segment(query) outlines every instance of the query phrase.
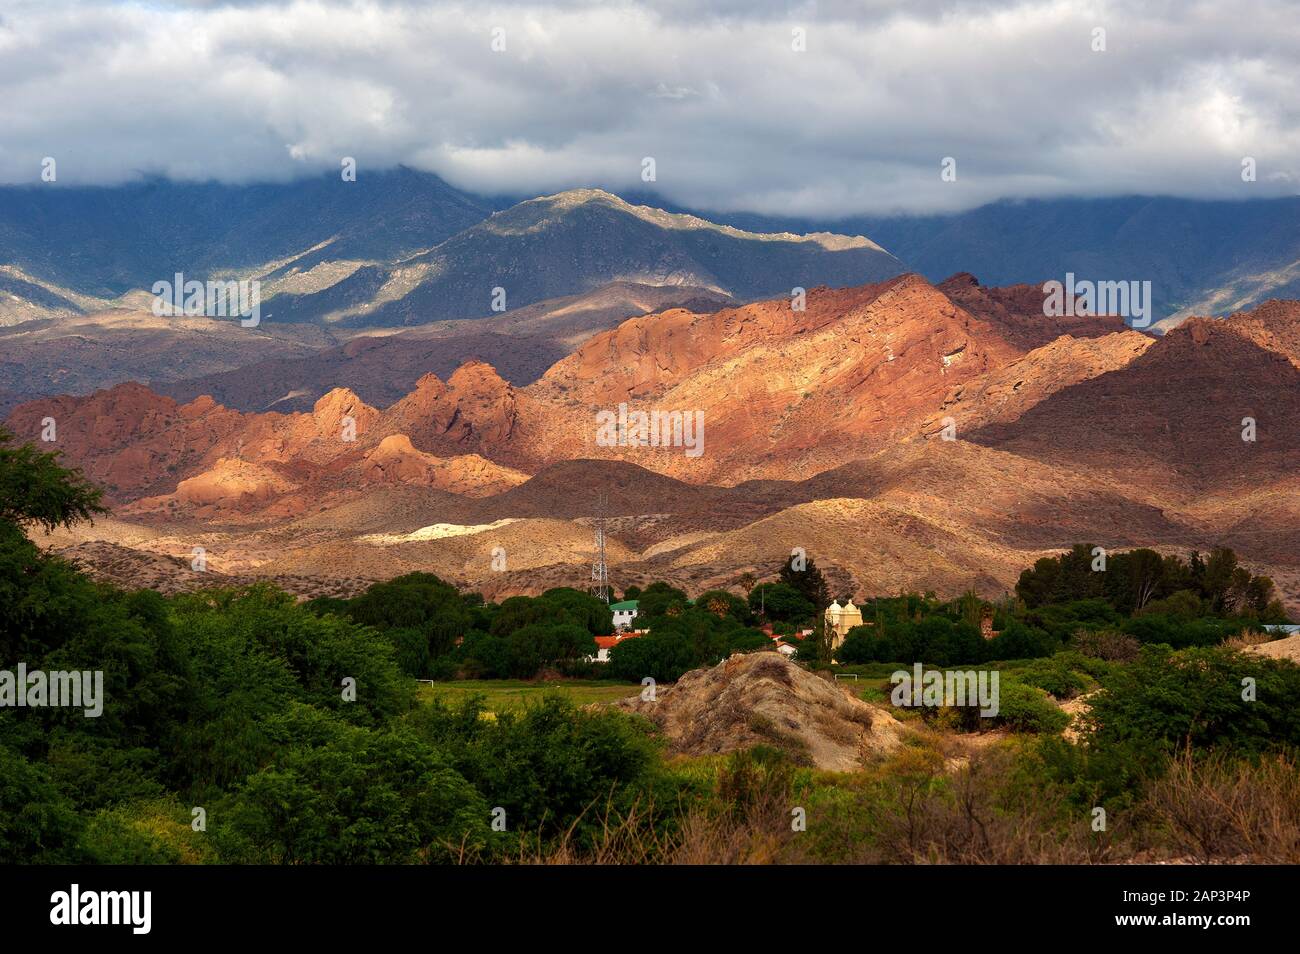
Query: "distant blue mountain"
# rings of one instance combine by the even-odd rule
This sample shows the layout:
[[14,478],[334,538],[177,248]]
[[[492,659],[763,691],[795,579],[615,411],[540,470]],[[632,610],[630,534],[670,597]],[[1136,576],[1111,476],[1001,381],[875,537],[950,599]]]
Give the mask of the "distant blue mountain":
[[[717,221],[757,231],[828,231],[869,236],[913,269],[936,282],[960,271],[972,272],[986,286],[1062,280],[1067,272],[1092,280],[1151,280],[1158,319],[1185,310],[1223,315],[1270,298],[1300,298],[1300,197],[1238,201],[1208,201],[1162,197],[1130,197],[1003,201],[953,215],[820,219],[697,211]],[[648,201],[649,196],[630,196],[629,200]]]
[[[433,174],[401,168],[362,172],[354,183],[333,175],[285,183],[234,185],[147,180],[118,187],[0,186],[0,265],[16,265],[36,281],[109,298],[182,272],[192,277],[296,258],[270,279],[303,272],[320,263],[344,260],[374,262],[301,290],[277,293],[267,310],[279,321],[315,321],[328,314],[349,324],[406,324],[486,314],[487,288],[507,286],[510,306],[586,291],[615,280],[712,286],[740,298],[787,293],[790,286],[859,284],[909,269],[936,281],[965,270],[987,285],[1039,283],[1073,273],[1080,279],[1151,281],[1157,319],[1186,312],[1225,314],[1271,297],[1300,297],[1300,197],[1249,201],[1206,201],[1153,197],[1003,201],[955,215],[821,219],[688,209],[648,192],[595,201],[596,189],[561,194],[581,201],[487,199],[458,190]],[[877,247],[823,249],[814,243],[772,241],[774,232],[825,232],[868,237]],[[40,309],[65,306],[59,292],[10,276],[3,289]],[[699,216],[706,228],[692,230],[629,211],[629,204]],[[712,223],[767,235],[763,241],[742,238]],[[415,272],[401,273],[398,261],[413,256]]]
[[361,173],[353,183],[333,175],[280,184],[228,185],[217,183],[178,183],[156,178],[117,187],[68,187],[52,184],[0,188],[0,264],[14,264],[36,277],[86,294],[113,297],[134,288],[147,288],[179,271],[198,277],[209,270],[252,266],[296,254],[337,237],[315,260],[352,258],[386,260],[433,246],[485,218],[494,208],[489,202],[453,188],[437,176],[404,168]]

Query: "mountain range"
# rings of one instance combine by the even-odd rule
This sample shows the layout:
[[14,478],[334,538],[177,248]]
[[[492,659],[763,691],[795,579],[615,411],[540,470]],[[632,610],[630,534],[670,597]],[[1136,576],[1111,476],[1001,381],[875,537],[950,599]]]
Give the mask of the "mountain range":
[[[663,577],[693,590],[771,576],[794,546],[813,552],[840,592],[877,593],[909,588],[1001,594],[1033,560],[1080,540],[1172,550],[1229,545],[1276,580],[1287,603],[1300,607],[1300,304],[1292,299],[1300,260],[1299,207],[1291,200],[1227,203],[1144,198],[1005,202],[953,216],[822,222],[678,209],[653,197],[580,189],[534,198],[473,197],[424,172],[394,171],[248,187],[149,180],[117,188],[0,188],[0,413],[19,438],[39,440],[52,420],[56,448],[106,490],[114,514],[87,531],[48,538],[111,577],[179,588],[272,575],[295,592],[352,592],[365,581],[423,568],[495,596],[585,581],[597,494],[609,496],[608,558],[620,586]],[[1144,334],[1117,316],[1046,316],[1042,282],[1067,273],[1154,282],[1162,321]],[[153,314],[151,286],[174,275],[260,281],[261,323]],[[640,415],[668,422],[649,445],[636,438]],[[210,577],[188,569],[195,546],[208,553]]]
[[547,197],[482,197],[457,189],[431,173],[401,167],[361,172],[353,182],[336,175],[260,184],[183,183],[153,177],[115,187],[73,187],[57,183],[0,187],[0,325],[130,303],[130,296],[180,272],[199,278],[235,274],[263,279],[265,298],[280,298],[278,319],[393,325],[490,315],[490,289],[506,287],[508,308],[588,291],[610,281],[697,284],[750,300],[819,284],[843,287],[914,270],[935,282],[960,271],[974,272],[988,285],[1039,284],[1071,272],[1090,279],[1151,280],[1160,319],[1238,311],[1270,298],[1294,297],[1300,282],[1300,197],[1252,200],[1195,200],[1156,196],[1005,200],[956,214],[813,218],[679,207],[656,192],[629,193],[622,199],[597,189],[577,189]]
[[[400,365],[425,360],[446,371],[438,352],[489,356],[514,379],[530,380],[590,332],[666,305],[726,302],[792,294],[796,287],[843,286],[899,275],[904,265],[865,237],[827,234],[752,233],[689,216],[631,204],[600,190],[574,190],[501,208],[452,188],[435,176],[401,169],[346,181],[322,179],[264,186],[182,185],[154,181],[118,188],[80,189],[55,186],[0,189],[0,409],[40,394],[81,393],[131,379],[185,393],[187,380],[205,380],[262,361],[303,359],[351,344],[345,359],[374,345],[353,343],[404,328],[431,329],[383,344],[384,353]],[[226,317],[156,315],[153,287],[181,275],[183,280],[257,281],[260,322],[248,328]],[[284,389],[243,400],[248,408],[301,399],[313,375],[301,365]],[[323,354],[319,368],[328,367],[338,354]]]
[[1004,200],[959,213],[941,215],[853,216],[828,222],[797,217],[718,212],[708,213],[716,220],[759,231],[825,229],[870,236],[911,268],[936,282],[959,271],[970,271],[993,286],[1063,280],[1067,272],[1091,280],[1151,280],[1158,333],[1193,315],[1222,315],[1251,307],[1269,299],[1300,297],[1300,197],[1246,200],[1200,200],[1140,195],[1115,197]]
[[[588,575],[596,496],[609,496],[608,559],[619,586],[662,577],[689,587],[736,586],[744,572],[770,578],[794,546],[807,549],[846,592],[877,593],[913,588],[998,595],[1036,558],[1083,539],[1112,548],[1147,545],[1171,551],[1229,545],[1276,580],[1288,606],[1300,606],[1300,350],[1300,301],[1274,301],[1224,319],[1194,319],[1157,338],[1128,329],[1115,317],[1045,319],[1033,286],[986,287],[964,272],[936,285],[913,273],[847,288],[811,287],[803,311],[786,298],[648,310],[591,335],[530,382],[505,380],[486,360],[468,360],[447,374],[426,373],[372,404],[350,388],[334,387],[303,411],[235,409],[202,395],[176,400],[137,383],[25,403],[9,416],[7,427],[33,440],[53,418],[59,450],[108,490],[115,514],[80,536],[61,533],[48,542],[125,573],[143,560],[156,575],[158,556],[184,558],[200,545],[217,574],[313,578],[324,588],[424,568],[491,595],[578,584]],[[702,451],[602,441],[599,415],[620,407],[702,414]],[[195,586],[204,581],[178,562],[172,584]],[[364,378],[373,373],[340,358],[337,367]]]

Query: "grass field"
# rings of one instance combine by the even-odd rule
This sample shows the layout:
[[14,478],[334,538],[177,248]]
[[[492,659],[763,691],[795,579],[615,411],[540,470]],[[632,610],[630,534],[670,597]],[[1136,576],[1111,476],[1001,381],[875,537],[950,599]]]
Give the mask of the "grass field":
[[[912,672],[913,664],[893,663],[869,663],[838,666],[833,670],[839,682],[864,701],[880,704],[889,704],[890,676],[896,671]],[[996,661],[965,666],[941,667],[925,666],[926,669],[934,668],[960,670],[995,670],[1014,676],[1021,670],[1032,665],[1037,661],[1031,659]]]
[[563,695],[576,705],[584,705],[595,702],[608,702],[635,695],[640,691],[640,686],[631,683],[599,680],[562,680],[543,682],[520,680],[466,680],[462,681],[441,682],[434,684],[422,683],[419,688],[419,698],[425,702],[438,699],[451,705],[472,694],[482,694],[486,699],[486,709],[493,712],[519,710],[531,702],[539,701],[546,692]]

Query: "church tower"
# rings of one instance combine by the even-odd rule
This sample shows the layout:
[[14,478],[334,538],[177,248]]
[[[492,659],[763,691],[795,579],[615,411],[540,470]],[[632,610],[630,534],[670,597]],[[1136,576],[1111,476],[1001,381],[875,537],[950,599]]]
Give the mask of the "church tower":
[[864,624],[861,611],[850,599],[842,606],[835,599],[826,610],[824,618],[826,631],[831,634],[832,648],[839,648],[851,628]]

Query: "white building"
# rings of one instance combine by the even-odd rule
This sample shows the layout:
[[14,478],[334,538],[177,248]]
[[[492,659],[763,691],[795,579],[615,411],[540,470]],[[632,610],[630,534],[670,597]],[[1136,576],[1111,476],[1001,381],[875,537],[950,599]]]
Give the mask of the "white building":
[[633,623],[638,613],[638,600],[626,600],[609,605],[614,619],[613,624],[616,630],[623,631],[633,628]]

